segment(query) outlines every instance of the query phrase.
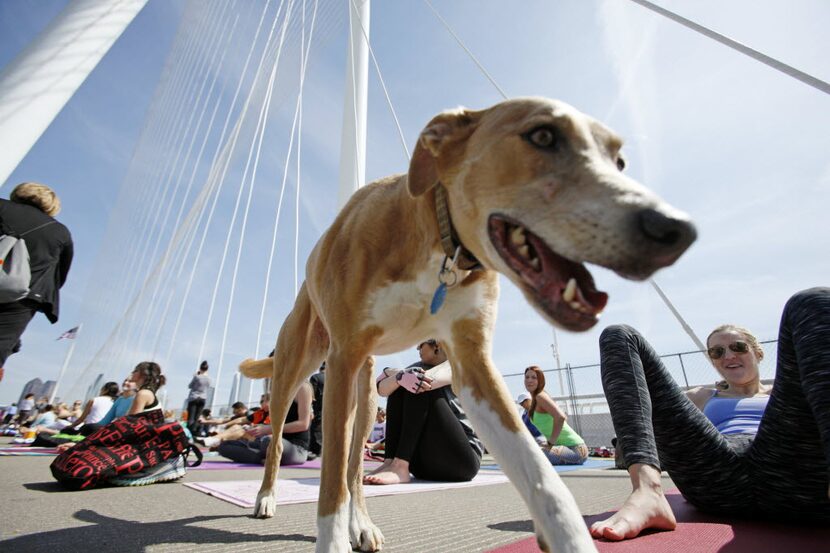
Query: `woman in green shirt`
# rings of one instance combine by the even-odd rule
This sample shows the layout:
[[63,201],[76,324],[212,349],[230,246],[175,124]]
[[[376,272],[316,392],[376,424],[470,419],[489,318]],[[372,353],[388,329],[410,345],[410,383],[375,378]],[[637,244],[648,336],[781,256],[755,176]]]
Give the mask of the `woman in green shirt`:
[[529,418],[547,439],[547,444],[542,448],[552,465],[582,465],[588,457],[588,450],[582,438],[567,423],[567,416],[562,410],[544,390],[545,384],[545,377],[543,371],[537,366],[530,366],[524,372],[524,384],[532,399],[528,414]]

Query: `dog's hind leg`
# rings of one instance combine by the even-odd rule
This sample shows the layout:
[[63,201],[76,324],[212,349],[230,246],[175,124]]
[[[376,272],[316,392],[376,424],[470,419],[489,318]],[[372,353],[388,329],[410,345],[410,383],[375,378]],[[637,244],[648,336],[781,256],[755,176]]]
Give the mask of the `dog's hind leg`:
[[322,470],[318,510],[318,531],[316,553],[349,553],[352,549],[349,538],[350,520],[350,495],[347,483],[347,459],[353,433],[358,374],[365,362],[381,330],[374,327],[366,332],[349,332],[346,343],[339,343],[337,334],[332,331],[332,342],[327,361],[327,373],[324,393],[323,444]]
[[384,540],[382,533],[370,519],[364,497],[362,480],[363,476],[363,457],[364,447],[372,428],[377,412],[377,393],[373,377],[374,359],[370,356],[359,371],[357,385],[357,406],[347,475],[349,491],[351,499],[349,528],[351,545],[354,549],[366,552],[380,550]]
[[267,518],[275,515],[276,507],[276,485],[282,451],[282,431],[287,413],[300,385],[322,362],[328,345],[328,337],[310,301],[304,284],[297,297],[294,307],[281,328],[274,353],[271,388],[270,413],[272,436],[267,453],[264,476],[257,498],[254,517]]
[[490,327],[480,318],[456,320],[452,325],[452,340],[445,344],[453,371],[453,387],[478,434],[526,503],[533,519],[539,545],[543,551],[575,553],[596,552],[595,547],[576,503],[571,494],[522,423],[515,409],[504,381],[493,364],[490,355]]

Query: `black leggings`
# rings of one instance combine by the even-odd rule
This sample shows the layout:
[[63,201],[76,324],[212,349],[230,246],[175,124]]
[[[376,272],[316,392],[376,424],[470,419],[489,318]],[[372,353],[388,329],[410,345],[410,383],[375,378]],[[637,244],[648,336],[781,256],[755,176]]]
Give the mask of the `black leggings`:
[[[235,462],[245,464],[264,464],[270,442],[271,436],[250,441],[246,440],[234,440],[222,442],[218,448],[218,454]],[[292,443],[282,437],[283,452],[280,461],[280,465],[298,465],[307,461],[308,451],[301,446]]]
[[818,522],[830,522],[830,501],[828,497],[830,446],[830,288],[814,288],[796,294],[787,302],[780,323],[776,377],[770,399],[756,435],[722,435],[683,393],[652,348],[636,330],[627,326],[611,326],[603,332],[600,341],[602,380],[617,435],[624,448],[625,466],[640,462],[666,470],[687,500],[702,510],[719,514]]
[[414,394],[400,387],[388,397],[385,448],[386,459],[399,458],[410,462],[410,473],[419,479],[435,481],[458,482],[472,480],[480,468],[480,459],[471,445],[461,423],[453,413],[443,389]]
[[187,426],[191,433],[195,436],[198,432],[201,426],[199,420],[205,405],[206,399],[194,399],[188,401],[187,408],[187,413],[188,419]]
[[38,304],[29,300],[21,300],[21,301],[4,304],[0,304],[0,367],[4,366],[7,359],[10,355],[19,351],[21,345],[20,338],[29,323],[36,313]]

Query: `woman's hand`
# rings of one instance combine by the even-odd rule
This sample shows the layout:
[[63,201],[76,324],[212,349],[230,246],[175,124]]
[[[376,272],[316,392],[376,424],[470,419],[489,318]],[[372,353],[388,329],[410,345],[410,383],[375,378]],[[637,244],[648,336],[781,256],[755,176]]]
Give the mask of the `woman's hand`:
[[396,378],[399,385],[411,393],[416,394],[425,391],[431,390],[432,378],[424,374],[423,368],[417,367],[411,367],[397,373]]
[[261,437],[272,434],[272,429],[270,424],[260,424],[248,429],[246,433],[253,439]]

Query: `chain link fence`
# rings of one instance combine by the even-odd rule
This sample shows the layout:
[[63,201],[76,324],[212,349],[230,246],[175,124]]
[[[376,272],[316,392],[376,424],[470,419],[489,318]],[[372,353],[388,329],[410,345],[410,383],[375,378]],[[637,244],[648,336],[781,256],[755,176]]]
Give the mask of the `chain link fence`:
[[[602,388],[599,364],[573,366],[566,363],[562,368],[543,371],[546,377],[546,390],[568,416],[568,422],[584,439],[588,447],[611,446],[611,440],[615,435],[607,402]],[[659,356],[675,380],[683,389],[714,384],[719,378],[704,351],[689,351]],[[777,363],[777,339],[761,342],[765,355],[759,366],[762,382],[771,383]],[[523,372],[503,375],[510,390],[518,396],[518,391],[524,391]],[[212,417],[225,417],[231,414],[231,406],[226,404],[214,404]],[[178,419],[182,417],[183,410],[167,405]]]
[[[567,414],[569,425],[583,437],[588,447],[611,446],[611,440],[615,435],[607,402],[602,388],[599,364],[573,366],[566,364],[563,368],[544,371],[546,379],[546,390]],[[711,385],[720,380],[704,351],[690,351],[659,356],[675,380],[684,390],[702,385]],[[765,354],[759,368],[762,381],[771,384],[777,363],[777,340],[760,342]],[[516,373],[503,376],[510,390],[524,390],[524,373]]]

